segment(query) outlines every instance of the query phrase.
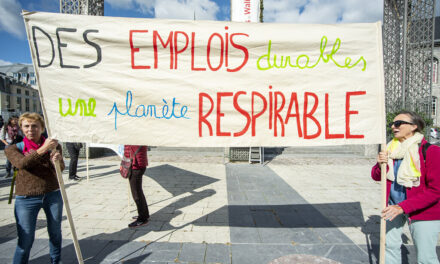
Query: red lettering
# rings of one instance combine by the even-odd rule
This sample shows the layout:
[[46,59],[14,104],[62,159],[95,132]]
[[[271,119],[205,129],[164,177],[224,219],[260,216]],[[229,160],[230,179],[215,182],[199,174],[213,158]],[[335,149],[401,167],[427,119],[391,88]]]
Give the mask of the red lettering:
[[361,95],[365,95],[366,93],[366,91],[357,91],[353,92],[347,92],[346,95],[346,113],[345,117],[346,121],[346,138],[364,138],[364,135],[354,135],[350,134],[350,115],[357,114],[358,114],[358,111],[350,111],[350,97],[352,96]]
[[233,69],[227,69],[228,72],[236,72],[243,68],[244,66],[247,62],[249,58],[249,54],[247,48],[244,46],[236,44],[233,39],[236,35],[249,37],[250,36],[244,33],[233,33],[235,34],[231,34],[230,39],[231,45],[235,48],[240,50],[243,51],[244,55],[244,58],[242,64],[237,67]]
[[[299,111],[299,107],[296,93],[291,93],[291,96],[289,105],[286,116],[285,123],[287,126],[290,117],[295,117],[297,121],[298,136],[301,137],[302,137],[302,132],[300,120]],[[294,102],[295,102],[295,114],[291,114],[292,107]]]
[[233,105],[234,103],[234,108],[244,116],[245,116],[247,120],[246,123],[245,127],[239,132],[234,133],[233,136],[236,137],[241,136],[246,133],[250,125],[251,119],[249,114],[238,105],[238,96],[242,94],[246,95],[246,92],[242,91],[238,91],[234,96],[234,98]]
[[[269,94],[269,129],[272,129],[273,111],[273,92],[270,91]],[[269,86],[269,89],[272,89],[272,86]]]
[[[267,107],[267,102],[263,95],[257,92],[252,92],[251,107],[252,108],[251,113],[252,119],[252,136],[255,136],[256,132],[255,134],[256,119],[264,113]],[[255,96],[256,96],[260,97],[263,101],[264,107],[263,105],[263,109],[257,114],[254,114],[254,101]]]
[[167,40],[165,44],[163,40],[160,36],[159,34],[156,30],[154,31],[153,32],[153,38],[154,58],[154,68],[157,69],[158,67],[158,53],[157,40],[158,38],[163,47],[164,48],[166,48],[169,44],[170,54],[170,69],[173,69],[173,44],[172,39],[173,33],[172,31],[170,32]]
[[206,68],[198,67],[200,68],[198,68],[194,66],[195,62],[195,49],[194,45],[195,37],[195,32],[192,32],[191,47],[191,69],[194,71],[206,71]]
[[[224,41],[221,35],[217,33],[215,33],[211,35],[208,41],[207,48],[207,62],[209,67],[212,71],[216,71],[222,66],[223,62],[224,45]],[[219,64],[216,68],[212,67],[210,59],[211,45],[212,40],[214,36],[217,36],[220,40],[220,46],[221,51],[220,54],[220,59]]]
[[[225,67],[228,67],[228,56],[229,40],[229,35],[226,31],[225,38]],[[226,25],[225,30],[228,30],[228,28]]]
[[[213,100],[208,94],[204,93],[200,93],[199,96],[199,119],[198,123],[199,127],[199,137],[202,137],[202,123],[205,123],[208,127],[209,131],[209,135],[212,136],[213,134],[212,127],[210,123],[206,118],[210,115],[213,110],[214,106],[214,104]],[[210,103],[211,101],[211,106],[209,111],[204,116],[203,113],[203,99],[204,97],[209,99]]]
[[[178,61],[178,55],[179,53],[183,53],[186,49],[188,47],[189,39],[188,35],[185,32],[181,31],[175,31],[174,34],[174,46],[175,54],[174,52],[175,57],[174,62],[174,69],[177,69]],[[185,36],[185,46],[181,49],[179,51],[178,46],[178,35],[181,34],[184,36]]]
[[330,134],[329,129],[329,107],[328,100],[329,96],[327,92],[325,95],[325,138],[327,139],[344,138],[344,134]]
[[134,60],[134,53],[139,52],[139,48],[134,48],[133,41],[132,36],[133,38],[133,33],[146,33],[149,31],[147,30],[130,30],[129,33],[129,39],[131,51],[131,65],[132,69],[150,69],[150,66],[142,65],[135,65]]
[[250,14],[250,3],[245,3],[244,8],[244,14],[246,15]]
[[[321,132],[321,127],[319,122],[313,115],[317,109],[319,100],[316,94],[308,92],[305,92],[304,97],[304,114],[303,118],[304,128],[304,139],[311,139],[315,138],[319,136]],[[317,125],[318,129],[318,130],[315,134],[309,135],[308,136],[307,124],[307,120],[308,118],[312,120]],[[308,104],[308,97],[310,96],[314,98],[314,104],[312,109],[309,113],[307,112]]]
[[[285,98],[282,92],[277,91],[276,93],[275,91],[275,95],[274,118],[274,136],[277,137],[277,120],[279,120],[281,125],[281,131],[282,129],[281,135],[283,138],[285,133],[283,120],[280,114],[279,114],[282,110],[284,108],[285,102]],[[281,96],[282,100],[282,103],[280,107],[278,109],[278,96]]]
[[221,93],[217,93],[217,114],[216,131],[216,135],[219,136],[229,136],[232,134],[229,132],[221,132],[220,129],[220,120],[224,115],[225,114],[221,112],[221,97],[231,96],[234,94],[231,92],[219,92]]

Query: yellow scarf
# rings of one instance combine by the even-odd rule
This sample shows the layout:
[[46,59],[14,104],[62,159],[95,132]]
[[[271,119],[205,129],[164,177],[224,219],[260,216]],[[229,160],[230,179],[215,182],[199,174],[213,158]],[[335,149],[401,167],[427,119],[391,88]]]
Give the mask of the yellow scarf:
[[387,179],[393,181],[395,180],[394,173],[394,164],[393,160],[398,159],[402,159],[402,162],[399,168],[397,175],[397,183],[404,186],[408,188],[420,186],[420,179],[421,173],[420,166],[419,145],[423,139],[423,135],[417,131],[413,136],[409,138],[402,142],[395,138],[387,144],[387,150],[389,154],[389,158],[388,162],[389,170],[387,174]]

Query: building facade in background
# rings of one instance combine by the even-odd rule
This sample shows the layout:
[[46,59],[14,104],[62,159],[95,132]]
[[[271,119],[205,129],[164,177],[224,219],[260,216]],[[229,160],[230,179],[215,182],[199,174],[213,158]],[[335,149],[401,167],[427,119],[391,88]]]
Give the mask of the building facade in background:
[[435,24],[434,45],[433,54],[432,71],[433,69],[432,78],[432,105],[431,109],[433,121],[433,126],[440,127],[440,94],[439,71],[440,49],[440,17],[435,17]]
[[32,65],[20,64],[10,64],[12,65],[0,66],[0,108],[1,114],[5,121],[12,115],[19,115],[25,112],[36,112],[42,114],[41,105],[37,86],[35,73]]

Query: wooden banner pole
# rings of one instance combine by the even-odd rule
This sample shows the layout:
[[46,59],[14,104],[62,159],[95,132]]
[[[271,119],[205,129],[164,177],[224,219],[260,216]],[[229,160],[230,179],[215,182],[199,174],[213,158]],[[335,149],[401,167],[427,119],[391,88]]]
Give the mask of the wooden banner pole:
[[[379,263],[381,264],[385,264],[385,255],[386,233],[386,221],[385,219],[381,217],[380,228],[380,246]],[[387,204],[387,200],[386,193],[387,189],[386,184],[386,168],[387,164],[386,163],[382,163],[381,165],[380,163],[381,171],[381,205],[382,210],[386,208]],[[381,144],[381,151],[386,151],[386,144]]]
[[60,188],[64,205],[65,207],[67,216],[71,230],[75,250],[78,261],[79,264],[83,264],[84,263],[81,251],[77,237],[76,232],[70,208],[68,201],[67,195],[65,189],[64,182],[62,177],[62,173],[59,161],[56,161],[55,164],[56,173]]
[[128,197],[127,202],[127,214],[130,215],[130,193],[131,189],[130,191],[130,186],[129,179],[127,179],[127,199]]
[[85,148],[86,156],[86,169],[87,183],[89,183],[89,145],[87,142],[85,145],[86,150]]

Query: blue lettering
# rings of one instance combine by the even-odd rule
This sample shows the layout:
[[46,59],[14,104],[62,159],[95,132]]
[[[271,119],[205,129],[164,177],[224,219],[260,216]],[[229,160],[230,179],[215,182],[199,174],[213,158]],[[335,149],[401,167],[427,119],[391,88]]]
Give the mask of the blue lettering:
[[132,104],[132,98],[133,96],[130,90],[126,92],[125,112],[119,110],[115,101],[111,110],[108,115],[114,114],[115,130],[117,130],[117,121],[118,115],[131,117],[136,118],[149,117],[157,119],[163,119],[161,118],[169,119],[173,118],[180,119],[178,118],[191,119],[186,116],[188,110],[187,106],[183,105],[180,108],[180,115],[176,115],[175,110],[181,104],[176,102],[175,96],[172,101],[171,111],[169,111],[169,107],[167,102],[164,98],[162,100],[164,104],[162,107],[161,116],[157,114],[156,108],[157,110],[157,105],[145,105],[141,104],[136,107],[134,114],[130,113],[131,108]]

